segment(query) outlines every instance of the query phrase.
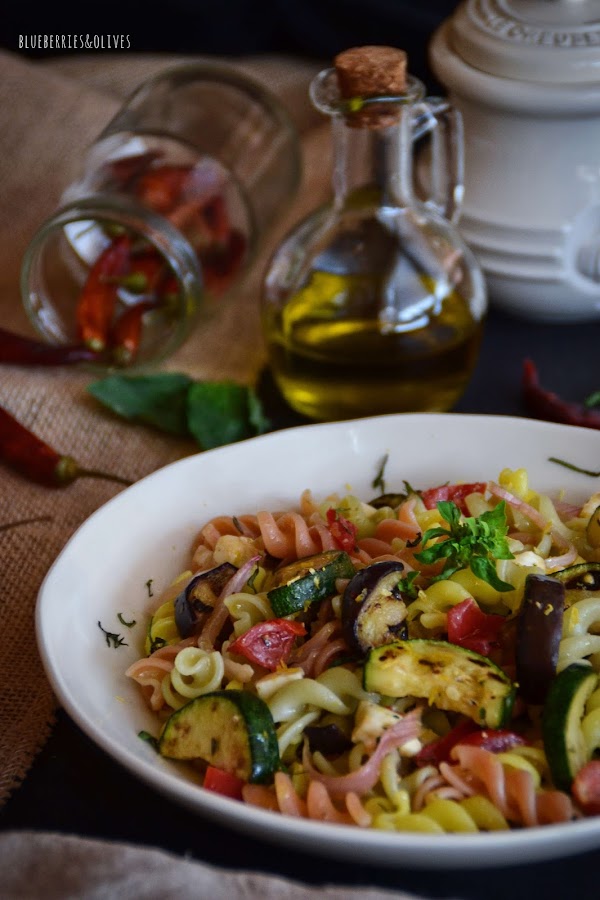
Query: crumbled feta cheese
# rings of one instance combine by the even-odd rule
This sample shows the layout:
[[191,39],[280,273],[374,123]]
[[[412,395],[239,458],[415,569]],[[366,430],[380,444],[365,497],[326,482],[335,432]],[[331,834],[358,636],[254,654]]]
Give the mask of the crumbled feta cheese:
[[275,671],[257,680],[256,685],[256,689],[258,694],[261,699],[266,700],[270,699],[275,693],[286,685],[304,677],[304,671],[300,668],[289,668]]
[[529,550],[516,555],[515,556],[513,562],[518,565],[524,567],[537,567],[545,571],[546,567],[545,560],[539,555],[533,551]]
[[354,743],[363,743],[368,752],[373,750],[385,730],[400,721],[402,716],[398,713],[367,700],[361,700],[358,705],[355,715],[355,723],[351,738]]
[[406,757],[410,757],[415,756],[419,753],[423,746],[422,742],[419,738],[415,737],[404,744],[399,748],[399,752],[401,756]]

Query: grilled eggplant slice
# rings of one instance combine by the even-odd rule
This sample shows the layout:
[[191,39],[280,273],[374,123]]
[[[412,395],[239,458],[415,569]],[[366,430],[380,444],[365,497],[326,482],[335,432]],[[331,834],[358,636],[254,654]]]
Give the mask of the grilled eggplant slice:
[[194,633],[201,615],[212,610],[218,597],[227,583],[238,569],[230,563],[223,564],[194,576],[175,600],[175,623],[182,638],[190,637]]
[[553,573],[552,577],[562,582],[568,591],[577,590],[588,591],[592,592],[600,590],[600,562],[583,562],[571,566],[557,572]]
[[555,577],[536,574],[529,574],[526,579],[523,604],[518,618],[516,652],[516,673],[521,695],[526,702],[533,704],[543,704],[556,672],[560,640],[562,636],[565,601],[565,584]]
[[398,586],[404,567],[400,561],[383,561],[366,567],[358,572],[347,585],[342,599],[342,625],[346,641],[351,649],[363,654],[374,648],[406,636],[405,631],[406,604]]

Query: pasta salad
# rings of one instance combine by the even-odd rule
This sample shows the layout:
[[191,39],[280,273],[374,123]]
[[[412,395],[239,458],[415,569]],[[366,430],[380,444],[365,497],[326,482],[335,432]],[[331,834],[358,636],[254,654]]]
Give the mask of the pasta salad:
[[544,825],[600,813],[600,492],[578,506],[537,492],[524,469],[502,471],[497,481],[454,484],[384,495],[366,501],[351,494],[317,499],[306,489],[296,509],[216,516],[199,531],[190,555],[190,564],[157,600],[148,620],[145,653],[125,673],[137,682],[158,723],[152,741],[163,757],[191,762],[204,788],[282,814],[367,828],[431,833],[493,831]]

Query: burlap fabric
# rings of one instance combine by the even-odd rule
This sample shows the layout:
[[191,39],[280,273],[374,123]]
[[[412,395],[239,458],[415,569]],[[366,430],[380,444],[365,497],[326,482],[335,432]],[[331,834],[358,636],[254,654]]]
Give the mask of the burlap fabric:
[[[33,64],[6,52],[0,55],[0,266],[1,326],[32,335],[19,298],[19,274],[23,253],[36,227],[52,212],[62,192],[76,172],[86,148],[119,107],[121,99],[149,75],[183,58],[91,55]],[[45,573],[72,533],[92,512],[121,489],[113,483],[86,479],[60,490],[31,484],[0,465],[0,525],[34,517],[42,520],[1,532],[2,588],[0,596],[0,682],[0,804],[19,783],[49,734],[56,703],[35,648],[34,612],[37,593]],[[264,58],[239,65],[282,97],[302,134],[306,176],[297,200],[271,233],[254,268],[220,312],[204,323],[164,368],[208,379],[230,378],[252,383],[266,360],[258,315],[258,298],[265,259],[290,223],[320,202],[329,190],[329,128],[310,108],[305,91],[317,66]],[[39,370],[5,366],[1,367],[0,404],[62,453],[72,454],[83,467],[112,471],[133,481],[196,449],[192,443],[174,440],[146,428],[120,422],[99,408],[84,390],[91,376],[71,369]]]

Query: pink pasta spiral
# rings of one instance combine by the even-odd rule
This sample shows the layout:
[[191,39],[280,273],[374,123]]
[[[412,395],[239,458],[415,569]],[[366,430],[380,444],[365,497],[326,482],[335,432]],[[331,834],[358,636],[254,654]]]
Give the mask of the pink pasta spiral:
[[243,799],[251,804],[297,818],[304,818],[333,823],[369,827],[372,817],[365,809],[359,797],[354,792],[347,792],[336,805],[326,786],[318,781],[310,780],[305,799],[299,795],[290,776],[281,771],[275,774],[273,787],[246,784],[243,789]]
[[456,786],[463,785],[465,794],[480,793],[486,795],[497,807],[508,821],[516,825],[534,826],[569,821],[576,815],[571,798],[563,792],[550,789],[536,788],[533,777],[530,772],[508,765],[503,765],[494,753],[478,747],[463,744],[454,747],[451,754],[458,763],[458,767],[445,763],[440,763],[440,772]]
[[326,550],[336,549],[336,544],[330,532],[324,524],[310,525],[300,513],[294,512],[288,512],[277,514],[266,511],[260,511],[256,516],[265,550],[272,556],[278,559],[288,559],[292,560],[316,554]]
[[159,711],[165,704],[161,688],[163,679],[173,668],[175,659],[180,650],[195,643],[193,636],[175,644],[160,648],[149,656],[136,661],[126,669],[125,675],[131,678],[139,684],[147,696],[148,702],[152,710]]

